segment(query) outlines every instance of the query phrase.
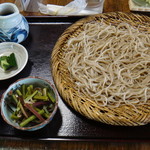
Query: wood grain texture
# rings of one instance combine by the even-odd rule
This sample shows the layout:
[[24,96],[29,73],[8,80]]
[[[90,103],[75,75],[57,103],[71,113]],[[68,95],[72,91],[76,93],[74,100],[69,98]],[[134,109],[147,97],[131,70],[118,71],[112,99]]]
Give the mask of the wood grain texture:
[[128,0],[118,0],[120,1],[116,0],[105,0],[104,7],[104,12],[113,12],[118,11],[127,12],[131,11],[129,9],[128,3]]
[[47,142],[43,141],[38,142],[36,141],[25,141],[5,140],[1,140],[0,143],[0,148],[7,149],[7,148],[11,150],[21,150],[19,149],[26,150],[35,150],[33,149],[40,150],[76,150],[149,150],[150,146],[150,143],[125,143],[113,142],[115,143],[109,142],[75,142],[69,141],[71,142],[66,142],[58,141],[60,142],[46,141]]
[[[128,0],[105,0],[104,7],[104,12],[114,12],[118,11],[125,12],[130,12],[128,2]],[[42,3],[45,4],[52,4],[61,5],[65,5],[72,1],[73,0],[43,0]],[[39,16],[44,15],[39,12],[20,12],[25,16]],[[0,0],[0,3],[9,2],[13,2],[14,4],[15,0]]]

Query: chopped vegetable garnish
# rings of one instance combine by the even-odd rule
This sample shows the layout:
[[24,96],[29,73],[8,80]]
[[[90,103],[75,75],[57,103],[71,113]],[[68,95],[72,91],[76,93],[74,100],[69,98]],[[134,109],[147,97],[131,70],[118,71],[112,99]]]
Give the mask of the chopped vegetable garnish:
[[42,122],[45,120],[33,107],[29,104],[25,103],[25,107],[29,110]]
[[48,88],[42,88],[32,85],[26,85],[24,84],[19,87],[21,88],[16,89],[16,90],[9,93],[8,104],[7,102],[8,107],[12,108],[13,106],[13,111],[11,117],[11,119],[18,123],[21,127],[30,126],[31,126],[35,125],[44,121],[49,117],[52,112],[54,108],[55,102],[56,102],[54,94],[52,90],[48,90]]
[[1,56],[0,59],[0,66],[6,71],[14,67],[17,67],[17,63],[16,60],[15,55],[16,54],[12,53],[8,56]]
[[51,91],[47,93],[48,97],[50,98],[53,103],[55,103],[55,100],[52,90]]
[[[21,127],[23,127],[29,124],[27,123],[31,123],[30,122],[35,120],[36,118],[36,116],[35,115],[31,115],[30,117],[25,120],[23,120],[20,124]],[[44,110],[42,110],[38,113],[42,115],[44,112]]]

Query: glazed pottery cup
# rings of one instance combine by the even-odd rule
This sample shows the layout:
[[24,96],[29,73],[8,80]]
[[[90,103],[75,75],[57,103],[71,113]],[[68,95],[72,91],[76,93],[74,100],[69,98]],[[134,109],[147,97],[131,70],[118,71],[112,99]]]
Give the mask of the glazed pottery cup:
[[27,21],[24,16],[23,16],[20,14],[18,9],[16,5],[12,3],[4,3],[0,4],[0,42],[13,42],[20,43],[26,39],[28,35],[29,31],[29,26]]

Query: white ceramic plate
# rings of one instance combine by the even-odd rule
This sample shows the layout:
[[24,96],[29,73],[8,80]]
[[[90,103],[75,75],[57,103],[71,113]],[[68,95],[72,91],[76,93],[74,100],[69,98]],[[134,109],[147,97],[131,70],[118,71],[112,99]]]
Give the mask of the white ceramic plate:
[[146,7],[150,7],[150,5],[147,1],[146,3],[146,0],[133,0],[134,3],[140,6]]
[[15,70],[15,68],[8,71],[4,71],[0,66],[0,80],[3,80],[8,79],[16,75],[23,70],[23,69],[27,63],[28,59],[28,54],[26,48],[21,45],[17,43],[11,42],[2,42],[4,43],[0,43],[0,57],[3,56],[7,56],[11,54],[12,53],[16,54],[15,55],[18,67]]

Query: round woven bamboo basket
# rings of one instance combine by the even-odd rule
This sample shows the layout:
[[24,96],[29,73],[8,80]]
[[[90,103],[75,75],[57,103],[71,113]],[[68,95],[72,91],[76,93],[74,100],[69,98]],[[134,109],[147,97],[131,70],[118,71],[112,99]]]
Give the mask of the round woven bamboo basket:
[[115,108],[111,108],[107,106],[102,107],[98,106],[95,102],[89,99],[85,96],[84,97],[78,94],[80,93],[73,88],[76,86],[75,84],[70,77],[69,72],[65,64],[65,62],[62,56],[64,52],[63,48],[68,40],[69,39],[75,36],[81,32],[82,32],[82,28],[83,24],[93,21],[99,22],[102,18],[106,23],[118,24],[122,22],[126,22],[135,27],[139,26],[137,25],[142,25],[140,29],[141,30],[145,31],[150,32],[150,18],[148,17],[130,13],[114,12],[115,13],[106,13],[90,16],[85,18],[78,21],[72,25],[67,29],[66,30],[57,41],[52,53],[51,60],[52,74],[54,81],[59,93],[63,99],[65,101],[74,109],[81,114],[86,117],[90,119],[98,121],[104,123],[113,125],[130,126],[136,126],[148,124],[150,121],[150,101],[149,99],[147,104],[140,105],[135,108],[137,109],[135,109],[130,105],[120,105],[119,107]]

